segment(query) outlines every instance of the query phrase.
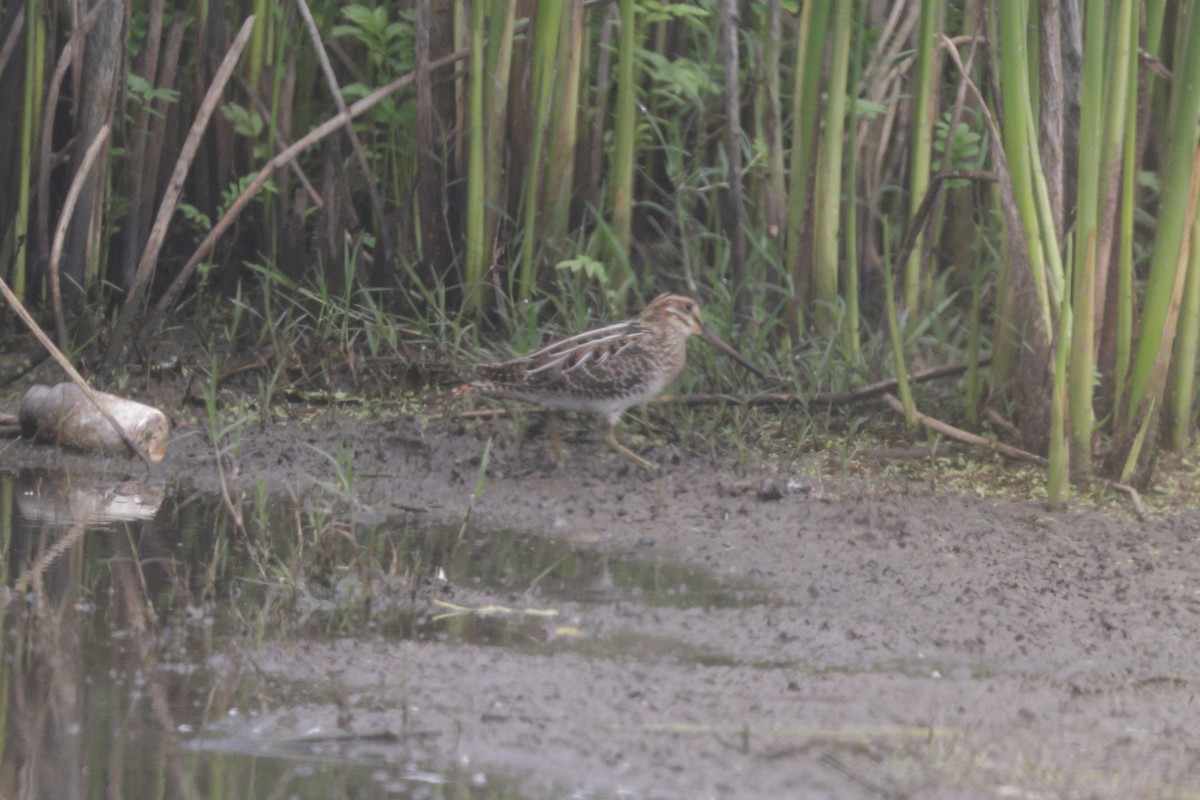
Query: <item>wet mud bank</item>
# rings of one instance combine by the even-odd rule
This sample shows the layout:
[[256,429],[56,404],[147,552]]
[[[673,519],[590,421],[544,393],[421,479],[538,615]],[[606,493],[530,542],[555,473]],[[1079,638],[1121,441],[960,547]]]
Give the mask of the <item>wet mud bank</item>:
[[[847,478],[823,472],[819,460],[786,475],[688,453],[648,476],[595,445],[574,444],[566,472],[545,472],[536,446],[492,448],[481,494],[476,497],[484,434],[450,427],[329,421],[246,430],[235,459],[237,481],[285,490],[337,477],[328,454],[353,449],[354,490],[364,518],[408,514],[444,523],[470,516],[479,529],[515,529],[594,554],[588,579],[569,586],[531,579],[522,587],[449,587],[443,596],[465,616],[491,605],[509,634],[484,640],[465,636],[418,638],[365,633],[329,641],[268,641],[246,647],[245,658],[284,685],[321,686],[340,699],[281,690],[252,721],[230,722],[219,733],[280,742],[316,732],[367,737],[386,731],[392,756],[518,774],[528,796],[723,797],[1189,797],[1200,791],[1200,717],[1194,696],[1200,673],[1200,514],[1189,510],[1140,521],[1125,513],[1087,510],[1047,513],[1036,501],[971,497],[933,490],[922,480]],[[203,489],[217,488],[211,447],[184,429],[152,473],[165,484],[185,477]],[[20,443],[5,444],[8,463],[60,467],[84,460]],[[114,473],[141,470],[125,462],[107,462]],[[790,488],[764,492],[764,480]],[[638,581],[622,571],[638,564]]]

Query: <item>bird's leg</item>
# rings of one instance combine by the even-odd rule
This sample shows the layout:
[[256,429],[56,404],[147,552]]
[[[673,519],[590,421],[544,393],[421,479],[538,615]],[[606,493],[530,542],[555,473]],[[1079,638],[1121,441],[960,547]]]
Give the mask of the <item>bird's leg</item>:
[[606,421],[604,440],[607,445],[613,450],[623,456],[632,461],[640,467],[647,470],[653,470],[653,465],[648,461],[644,459],[622,445],[616,440],[615,433],[615,423]]

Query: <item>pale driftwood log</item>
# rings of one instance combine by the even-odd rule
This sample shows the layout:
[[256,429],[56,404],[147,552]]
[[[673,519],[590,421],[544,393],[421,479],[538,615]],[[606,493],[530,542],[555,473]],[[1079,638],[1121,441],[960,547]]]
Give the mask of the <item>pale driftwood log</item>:
[[127,454],[129,450],[126,440],[113,425],[114,420],[153,462],[164,458],[169,432],[168,420],[163,412],[150,406],[109,394],[94,392],[94,402],[74,383],[62,383],[55,386],[33,386],[26,393],[19,408],[19,419],[24,436],[71,448]]
[[[96,393],[40,327],[1,276],[0,278],[0,294],[53,358],[63,369],[83,394],[89,398],[93,397]],[[95,408],[105,417],[133,452],[146,463],[152,460],[134,438],[130,437],[119,424],[97,400],[93,400]]]

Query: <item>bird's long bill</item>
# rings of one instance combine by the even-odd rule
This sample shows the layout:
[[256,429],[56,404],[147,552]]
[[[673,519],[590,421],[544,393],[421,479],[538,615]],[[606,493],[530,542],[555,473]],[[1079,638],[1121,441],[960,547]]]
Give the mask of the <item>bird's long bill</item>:
[[768,376],[747,360],[731,346],[726,343],[706,327],[703,327],[700,334],[703,339],[733,359],[746,369],[764,380],[768,380]]

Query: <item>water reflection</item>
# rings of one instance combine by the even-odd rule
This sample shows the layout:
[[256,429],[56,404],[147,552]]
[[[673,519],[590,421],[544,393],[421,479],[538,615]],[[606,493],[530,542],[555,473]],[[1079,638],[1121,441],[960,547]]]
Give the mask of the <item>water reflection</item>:
[[711,606],[757,603],[753,590],[723,587],[703,573],[668,565],[621,559],[518,533],[485,533],[458,525],[433,525],[411,514],[373,525],[357,525],[324,498],[281,499],[259,495],[246,500],[240,525],[216,497],[173,488],[53,473],[0,473],[0,573],[6,578],[0,599],[0,798],[169,797],[390,797],[527,798],[520,776],[483,774],[429,761],[416,740],[375,741],[369,736],[282,742],[229,738],[227,722],[298,703],[297,689],[260,675],[243,655],[262,639],[385,636],[532,648],[556,646],[556,605],[601,603],[633,598],[644,603]]
[[39,473],[28,471],[17,476],[14,489],[17,509],[25,521],[46,523],[51,527],[75,527],[79,525],[98,527],[113,522],[148,520],[153,518],[161,507],[166,496],[165,487],[134,480],[115,482],[108,480],[85,481],[75,480],[68,473]]
[[[152,634],[154,598],[174,580],[170,548],[160,533],[131,520],[150,518],[164,497],[161,488],[139,491],[127,486],[107,490],[51,474],[0,475],[0,557],[6,579],[4,602],[0,604],[4,649],[0,680],[4,690],[3,727],[5,744],[0,765],[0,796],[75,798],[100,794],[138,796],[166,784],[184,791],[177,759],[165,758],[165,752],[179,753],[170,712],[179,702],[180,684],[153,669],[158,642]],[[144,760],[145,768],[127,766]]]

